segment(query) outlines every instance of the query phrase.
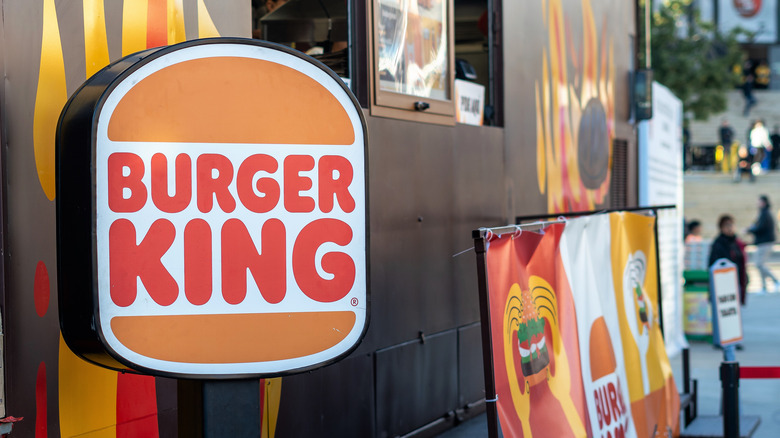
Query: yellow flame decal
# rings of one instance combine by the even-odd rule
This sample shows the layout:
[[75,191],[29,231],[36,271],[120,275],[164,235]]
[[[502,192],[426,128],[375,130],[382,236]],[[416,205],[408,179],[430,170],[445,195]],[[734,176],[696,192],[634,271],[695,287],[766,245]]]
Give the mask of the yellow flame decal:
[[148,0],[124,0],[123,9],[122,49],[122,55],[124,56],[147,49],[147,28]]
[[183,0],[168,0],[168,44],[174,44],[182,42],[186,40],[184,15],[183,12]]
[[220,35],[209,13],[204,0],[198,0],[198,15],[199,37],[200,38],[219,37]]
[[83,0],[84,27],[85,35],[85,47],[86,77],[88,78],[110,63],[107,40],[104,4],[103,0]]
[[41,56],[33,122],[33,142],[36,167],[40,184],[48,200],[54,200],[56,195],[55,180],[55,140],[57,123],[61,111],[67,100],[67,91],[64,62],[57,16],[54,0],[44,0],[42,41],[41,46]]
[[116,438],[116,427],[117,373],[91,364],[76,356],[68,347],[60,334],[59,349],[59,373],[58,386],[60,429],[60,435],[64,437],[82,436],[88,433],[90,438]]
[[282,378],[264,379],[265,388],[263,389],[265,393],[262,416],[262,425],[261,438],[274,438],[279,411],[281,392]]

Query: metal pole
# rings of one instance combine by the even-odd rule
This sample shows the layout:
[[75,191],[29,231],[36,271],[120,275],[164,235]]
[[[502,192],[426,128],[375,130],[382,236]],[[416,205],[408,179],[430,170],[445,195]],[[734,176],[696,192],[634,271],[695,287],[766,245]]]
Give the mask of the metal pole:
[[621,212],[635,212],[640,211],[661,210],[677,208],[677,206],[673,204],[668,204],[668,205],[637,207],[606,209],[588,211],[570,212],[553,213],[534,215],[522,216],[518,216],[514,219],[516,224],[522,221],[543,219],[546,218],[563,216],[565,217],[578,216],[582,216],[602,213]]
[[695,417],[694,410],[696,401],[695,388],[695,381],[694,384],[694,393],[691,393],[690,364],[690,356],[688,347],[682,350],[683,372],[683,387],[684,393],[692,397],[691,402],[686,406],[684,414],[684,423],[686,427],[692,422]]
[[479,233],[475,231],[474,244],[476,254],[478,279],[480,312],[481,324],[484,375],[485,385],[486,408],[489,438],[498,438],[498,427],[497,398],[495,386],[493,364],[492,334],[491,333],[489,300],[488,293],[486,255],[486,243],[484,238],[480,237],[476,237]]
[[725,438],[739,438],[739,375],[739,366],[738,362],[721,362],[720,375],[722,387],[723,411],[723,433]]
[[495,33],[495,23],[494,21],[496,17],[494,10],[494,6],[493,1],[489,0],[487,3],[488,41],[488,103],[494,108],[492,125],[497,125],[496,115],[495,70]]
[[655,217],[653,229],[655,245],[656,278],[657,284],[657,292],[659,326],[661,330],[662,337],[664,337],[663,311],[662,300],[663,295],[662,292],[661,273],[659,240],[658,233],[658,210],[654,207],[652,210]]
[[645,68],[650,70],[651,66],[651,16],[652,10],[651,6],[652,0],[645,0],[645,34],[644,32],[645,40]]
[[260,396],[261,388],[258,380],[225,380],[189,381],[179,380],[178,391],[179,413],[178,417],[179,435],[188,437],[209,438],[229,437],[234,438],[255,438],[261,436],[261,409]]

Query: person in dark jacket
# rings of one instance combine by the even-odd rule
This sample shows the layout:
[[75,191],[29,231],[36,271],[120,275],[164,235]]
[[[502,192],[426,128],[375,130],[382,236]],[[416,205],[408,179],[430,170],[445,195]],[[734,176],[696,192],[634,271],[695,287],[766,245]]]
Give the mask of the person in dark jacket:
[[757,268],[761,276],[762,286],[762,294],[768,291],[767,277],[772,280],[774,287],[774,292],[780,292],[780,286],[778,280],[766,266],[766,262],[771,254],[774,243],[776,239],[775,232],[775,222],[771,213],[769,200],[766,195],[761,195],[758,202],[759,214],[755,222],[746,232],[753,234],[756,247],[755,262]]
[[740,294],[740,302],[744,306],[746,302],[746,291],[748,280],[746,270],[744,244],[736,237],[733,217],[729,215],[723,215],[719,218],[718,225],[720,233],[713,242],[711,247],[709,259],[709,266],[711,266],[719,259],[724,258],[736,264],[739,282]]

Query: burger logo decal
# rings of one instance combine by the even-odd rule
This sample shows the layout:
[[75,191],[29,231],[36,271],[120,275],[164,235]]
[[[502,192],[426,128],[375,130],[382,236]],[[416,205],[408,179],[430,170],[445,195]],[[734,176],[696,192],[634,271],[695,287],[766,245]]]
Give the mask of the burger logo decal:
[[[558,299],[554,288],[542,276],[530,275],[526,289],[516,282],[511,286],[504,306],[502,335],[504,364],[513,406],[523,428],[523,436],[529,437],[533,436],[532,428],[542,427],[540,423],[530,420],[533,416],[531,398],[535,395],[558,405],[565,414],[565,421],[560,425],[559,430],[571,430],[574,436],[584,433],[584,426],[572,398],[571,389],[573,384],[572,371],[569,361],[569,354],[565,346],[558,319]],[[537,431],[544,436],[545,431]]]
[[760,11],[762,4],[762,0],[733,0],[734,7],[740,15],[746,18],[750,18],[756,15]]
[[504,322],[505,330],[504,337],[505,343],[507,360],[512,362],[507,368],[510,374],[509,381],[516,382],[520,391],[525,394],[531,391],[533,387],[550,377],[551,360],[548,345],[552,345],[547,339],[553,335],[548,318],[554,317],[556,310],[556,302],[555,297],[550,288],[539,287],[523,291],[518,284],[513,284],[510,290],[504,314]]
[[522,300],[522,306],[513,308],[518,318],[516,335],[517,349],[521,359],[521,370],[524,377],[530,381],[534,375],[536,375],[545,370],[550,361],[546,341],[545,328],[546,324],[545,319],[539,317],[536,307],[533,302],[530,293],[521,294]]
[[[647,258],[643,251],[637,251],[629,256],[623,274],[623,299],[628,327],[638,347],[642,358],[646,358],[650,343],[650,331],[655,325],[652,304],[645,289],[645,281],[647,270]],[[649,379],[646,368],[647,361],[642,360],[643,374],[643,382],[645,394],[649,394],[650,388]]]
[[60,259],[64,261],[59,278],[63,335],[73,351],[88,360],[116,369],[131,369],[158,375],[191,378],[271,376],[315,368],[343,357],[358,345],[368,323],[365,125],[360,107],[340,78],[317,62],[285,47],[252,40],[224,38],[194,41],[128,56],[93,76],[70,100],[62,114],[58,135],[58,231]]
[[643,252],[639,251],[629,257],[624,276],[624,290],[626,293],[626,312],[630,320],[633,320],[632,327],[640,336],[646,337],[651,326],[652,318],[652,309],[644,287],[646,268],[646,258]]

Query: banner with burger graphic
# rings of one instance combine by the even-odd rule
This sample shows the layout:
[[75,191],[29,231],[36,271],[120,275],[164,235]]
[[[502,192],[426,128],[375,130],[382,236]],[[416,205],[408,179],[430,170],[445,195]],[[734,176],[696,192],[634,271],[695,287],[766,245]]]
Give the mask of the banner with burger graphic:
[[[676,433],[679,427],[679,397],[666,351],[659,321],[656,251],[654,235],[654,224],[655,218],[631,213],[613,213],[609,215],[611,234],[611,267],[615,296],[615,310],[618,320],[632,416],[638,436],[669,436]],[[607,275],[604,270],[600,270],[601,275]]]
[[498,396],[498,414],[504,436],[519,437],[581,437],[587,434],[587,413],[580,366],[580,357],[574,303],[560,255],[559,244],[564,228],[563,223],[549,226],[543,233],[522,232],[517,235],[506,235],[492,239],[488,244],[487,265],[495,383]]
[[570,220],[548,226],[538,233],[526,231],[505,235],[487,237],[487,270],[494,374],[499,422],[504,436],[520,437],[547,436],[638,437],[675,436],[679,428],[679,398],[659,327],[658,294],[653,217],[627,213],[614,213]]

